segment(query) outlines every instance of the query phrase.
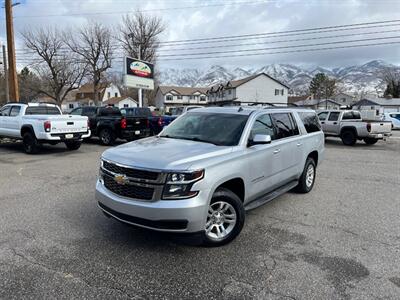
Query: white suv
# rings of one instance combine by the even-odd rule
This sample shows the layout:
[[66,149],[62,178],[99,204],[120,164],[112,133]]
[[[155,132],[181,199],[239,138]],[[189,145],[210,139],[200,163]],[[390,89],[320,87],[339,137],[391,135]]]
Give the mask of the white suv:
[[315,179],[317,165],[321,162],[324,152],[324,137],[316,112],[306,109],[272,108],[265,109],[259,108],[227,107],[223,108],[203,108],[191,110],[178,118],[167,127],[157,136],[140,140],[107,150],[102,155],[100,173],[96,188],[96,196],[99,206],[106,215],[126,223],[156,230],[174,232],[197,233],[201,236],[204,243],[215,246],[225,244],[232,240],[240,233],[245,221],[245,211],[255,208],[292,189],[305,193],[312,190]]

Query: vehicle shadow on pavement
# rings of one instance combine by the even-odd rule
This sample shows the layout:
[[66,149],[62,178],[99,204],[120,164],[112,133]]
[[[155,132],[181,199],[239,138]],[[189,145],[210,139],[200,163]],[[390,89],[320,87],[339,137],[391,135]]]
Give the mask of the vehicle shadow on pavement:
[[[32,155],[33,156],[43,155],[56,154],[68,154],[76,152],[77,151],[72,151],[67,149],[63,142],[57,145],[41,145],[39,152],[39,153]],[[25,153],[22,142],[20,141],[1,141],[0,144],[0,151],[4,151],[7,153],[20,153],[25,154]]]
[[326,138],[325,141],[325,145],[336,146],[348,149],[357,148],[363,148],[370,149],[378,147],[376,146],[380,146],[384,145],[385,141],[378,141],[378,143],[374,145],[368,145],[366,144],[362,141],[357,141],[355,145],[351,146],[347,146],[343,144],[341,140],[337,138]]

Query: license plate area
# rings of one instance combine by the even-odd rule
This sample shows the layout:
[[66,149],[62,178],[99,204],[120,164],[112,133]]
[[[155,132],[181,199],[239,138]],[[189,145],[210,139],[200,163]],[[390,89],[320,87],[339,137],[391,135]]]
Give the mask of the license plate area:
[[65,139],[72,139],[74,136],[74,134],[65,134]]

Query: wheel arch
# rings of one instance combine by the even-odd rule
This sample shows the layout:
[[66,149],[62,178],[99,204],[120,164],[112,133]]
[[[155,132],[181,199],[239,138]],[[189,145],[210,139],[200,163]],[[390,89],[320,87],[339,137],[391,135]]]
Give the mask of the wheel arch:
[[239,197],[242,202],[243,203],[244,203],[246,190],[245,189],[245,185],[244,180],[240,177],[234,177],[232,178],[223,180],[222,182],[218,183],[214,189],[211,195],[214,195],[215,191],[219,188],[225,188],[231,191]]
[[308,158],[312,158],[314,161],[317,167],[318,163],[319,155],[317,150],[313,150],[315,151],[310,152],[307,157]]
[[21,131],[20,132],[22,138],[24,134],[28,132],[32,133],[35,137],[36,137],[34,129],[32,125],[24,125],[21,127]]

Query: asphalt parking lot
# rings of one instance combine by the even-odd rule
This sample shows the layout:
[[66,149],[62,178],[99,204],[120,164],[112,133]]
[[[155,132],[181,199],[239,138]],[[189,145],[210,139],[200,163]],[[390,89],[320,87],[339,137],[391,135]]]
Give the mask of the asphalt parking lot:
[[94,187],[99,165],[99,157],[106,148],[92,142],[84,144],[79,151],[67,151],[64,146],[46,147],[41,154],[32,156],[24,154],[19,143],[0,144],[0,299],[96,298],[141,299],[177,298],[238,299],[400,299],[400,132],[396,132],[393,139],[370,146],[360,143],[353,147],[344,147],[339,140],[328,139],[326,143],[326,158],[319,168],[315,187],[311,193],[304,195],[289,193],[247,214],[245,228],[235,242],[220,248],[206,248],[189,245],[169,235],[128,227],[103,215],[97,208],[94,196]]

